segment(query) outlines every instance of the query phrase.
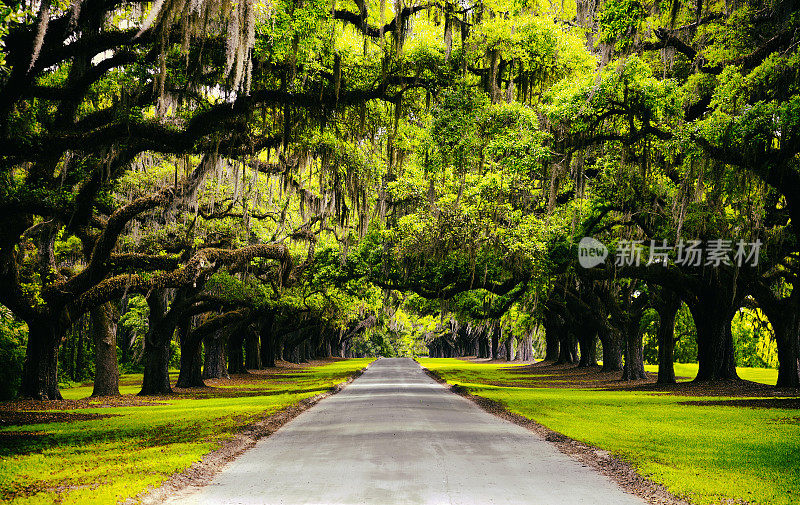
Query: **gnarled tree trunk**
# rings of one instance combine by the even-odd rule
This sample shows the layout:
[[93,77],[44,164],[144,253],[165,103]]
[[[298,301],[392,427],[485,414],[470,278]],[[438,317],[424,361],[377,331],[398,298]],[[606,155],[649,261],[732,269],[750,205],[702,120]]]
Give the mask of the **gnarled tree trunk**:
[[682,303],[676,294],[665,290],[660,297],[660,302],[656,308],[659,315],[658,342],[658,374],[657,383],[662,384],[672,384],[676,382],[674,370],[674,351],[675,345],[674,330],[676,315]]
[[602,348],[603,364],[601,370],[603,372],[608,372],[612,371],[617,372],[623,370],[622,351],[618,335],[613,331],[606,327],[601,327],[598,331],[598,336],[601,342]]
[[544,360],[553,362],[558,361],[560,354],[560,345],[561,337],[560,335],[563,329],[556,319],[556,316],[549,312],[546,312],[543,324],[545,331],[545,341],[546,347]]
[[95,348],[95,378],[91,397],[116,396],[120,395],[119,388],[119,376],[116,349],[116,330],[117,326],[114,320],[114,310],[110,302],[91,309],[92,326]]
[[511,335],[508,335],[505,341],[505,357],[507,361],[511,361],[514,359],[513,338]]
[[621,324],[624,338],[624,362],[622,380],[637,380],[646,378],[644,367],[642,339],[643,335],[639,327],[642,314],[642,310],[630,310],[622,318]]
[[573,334],[566,326],[562,326],[559,336],[559,357],[555,364],[572,364],[578,362],[577,342]]
[[779,366],[776,387],[781,388],[800,388],[800,284],[797,289],[793,289],[788,298],[777,299],[771,291],[762,291],[757,299],[759,305],[766,315],[774,331],[777,347]]
[[692,314],[697,332],[698,365],[697,381],[739,380],[736,370],[734,350],[731,329],[731,323],[733,316],[739,308],[738,298],[733,282],[726,282],[719,277],[719,272],[712,272],[706,276],[704,289],[699,293],[696,300],[689,307]]
[[779,367],[776,387],[783,388],[800,388],[800,308],[794,308],[791,312],[786,315],[786,323],[780,334],[776,331],[776,337],[778,352]]
[[247,373],[247,369],[244,362],[245,358],[243,348],[245,338],[245,334],[243,331],[239,330],[228,336],[227,343],[227,357],[228,365],[227,370],[229,374],[236,374]]
[[188,319],[179,325],[179,334],[181,349],[180,370],[176,386],[185,388],[192,387],[206,387],[202,375],[202,349],[201,347],[202,339],[197,337],[190,332],[191,326]]
[[580,368],[593,367],[597,366],[597,354],[596,350],[597,334],[595,330],[589,326],[585,326],[578,340],[580,351],[580,358],[578,366]]
[[225,343],[225,339],[222,331],[218,331],[204,340],[205,353],[203,371],[203,379],[226,378],[230,378],[226,364]]
[[58,400],[62,399],[58,386],[58,349],[61,336],[52,321],[28,322],[29,335],[25,361],[23,367],[23,374],[20,392],[20,396],[40,400]]
[[260,348],[262,365],[267,368],[271,367],[275,367],[276,356],[275,341],[273,337],[271,324],[266,324],[262,326],[260,333]]
[[168,394],[172,392],[169,376],[170,343],[174,333],[174,325],[163,320],[166,313],[166,290],[159,290],[151,293],[147,298],[148,305],[150,309],[148,331],[145,337],[143,357],[144,372],[142,388],[139,395],[154,395]]
[[480,349],[479,358],[491,358],[491,342],[489,336],[485,330],[481,330],[479,337],[478,336]]
[[257,370],[263,368],[261,357],[260,341],[259,334],[252,329],[246,329],[245,346],[245,369],[250,369]]
[[637,380],[646,378],[644,367],[642,339],[642,333],[638,330],[638,323],[636,328],[627,328],[625,342],[624,362],[622,380]]

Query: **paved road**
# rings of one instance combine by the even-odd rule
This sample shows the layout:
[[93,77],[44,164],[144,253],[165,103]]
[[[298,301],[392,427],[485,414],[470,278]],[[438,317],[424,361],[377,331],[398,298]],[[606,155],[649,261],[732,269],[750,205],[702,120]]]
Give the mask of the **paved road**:
[[552,445],[526,429],[486,413],[471,402],[451,392],[428,377],[414,361],[407,359],[382,359],[373,363],[366,372],[343,390],[306,411],[227,466],[210,485],[170,503],[174,505],[273,504],[384,505],[407,504],[544,504],[643,505],[641,500],[624,492],[607,478],[556,450]]

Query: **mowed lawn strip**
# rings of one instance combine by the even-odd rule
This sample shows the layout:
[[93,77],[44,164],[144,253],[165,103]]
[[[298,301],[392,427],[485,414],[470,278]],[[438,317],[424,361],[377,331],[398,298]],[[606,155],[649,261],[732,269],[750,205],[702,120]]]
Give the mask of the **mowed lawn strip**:
[[[423,366],[436,372],[448,382],[466,387],[470,393],[500,402],[512,412],[533,420],[557,432],[608,451],[633,464],[640,473],[664,485],[672,492],[697,504],[709,504],[737,500],[755,504],[798,504],[800,498],[800,410],[684,404],[691,401],[742,400],[742,398],[692,397],[661,393],[564,388],[522,387],[526,376],[531,380],[541,374],[508,373],[509,363],[472,363],[456,359],[422,359],[418,360]],[[740,377],[769,379],[770,374],[760,369],[740,369]],[[682,372],[692,371],[688,364]]]
[[[194,390],[199,397],[160,397],[151,401],[156,405],[89,407],[57,412],[110,415],[99,419],[6,427],[0,429],[0,503],[23,504],[101,504],[113,503],[144,491],[149,486],[157,486],[172,474],[184,470],[245,426],[311,396],[328,391],[369,364],[371,359],[338,360],[322,366],[287,369],[265,377],[237,378],[235,386]],[[79,398],[91,393],[91,387],[63,390],[64,398]],[[126,376],[124,390],[137,387],[129,383],[137,380],[137,376]]]

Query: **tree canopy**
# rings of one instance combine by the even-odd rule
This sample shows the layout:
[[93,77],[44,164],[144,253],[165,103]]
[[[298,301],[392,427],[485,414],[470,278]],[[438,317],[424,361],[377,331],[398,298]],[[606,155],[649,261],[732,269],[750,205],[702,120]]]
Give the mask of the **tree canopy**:
[[[612,0],[542,1],[424,1],[206,0],[26,0],[0,5],[0,299],[4,340],[19,348],[20,325],[27,327],[20,393],[37,399],[59,399],[59,349],[91,328],[96,395],[117,393],[118,346],[125,362],[133,352],[146,373],[142,394],[168,393],[170,357],[179,349],[182,387],[202,385],[205,378],[321,355],[412,353],[498,355],[531,357],[540,334],[545,358],[596,366],[599,339],[604,368],[638,380],[653,333],[661,381],[672,382],[677,328],[690,327],[702,380],[734,380],[745,334],[766,331],[777,344],[778,386],[800,387],[800,291],[796,292],[800,212],[800,82],[799,17],[793,0],[730,2]],[[592,236],[611,251],[605,263],[586,269],[579,263],[579,243]]]

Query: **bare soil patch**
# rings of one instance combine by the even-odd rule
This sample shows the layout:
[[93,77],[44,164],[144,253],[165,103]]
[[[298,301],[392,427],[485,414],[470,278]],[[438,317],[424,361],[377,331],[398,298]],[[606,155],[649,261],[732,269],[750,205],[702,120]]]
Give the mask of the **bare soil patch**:
[[[64,422],[69,422],[99,419],[115,416],[111,414],[96,414],[73,412],[50,412],[17,410],[0,410],[0,427],[9,426],[15,426]],[[4,435],[1,431],[0,435]]]
[[70,411],[78,409],[112,407],[145,406],[159,405],[171,398],[170,396],[159,396],[141,397],[134,395],[120,395],[120,396],[96,398],[91,397],[75,400],[37,400],[21,399],[1,403],[0,419],[4,418],[1,412],[30,412],[53,411]]

